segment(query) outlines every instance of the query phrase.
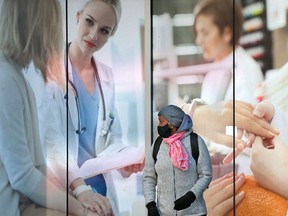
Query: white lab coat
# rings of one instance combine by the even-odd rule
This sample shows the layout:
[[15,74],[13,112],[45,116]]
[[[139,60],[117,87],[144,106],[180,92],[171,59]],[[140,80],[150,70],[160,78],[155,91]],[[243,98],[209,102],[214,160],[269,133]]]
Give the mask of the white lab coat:
[[271,122],[271,125],[275,128],[277,128],[280,132],[279,136],[288,146],[288,135],[287,131],[288,127],[288,117],[287,113],[284,112],[281,108],[274,104],[275,110],[274,116]]
[[[263,75],[260,67],[257,63],[242,47],[238,46],[235,50],[234,54],[235,56],[235,99],[253,103],[257,103],[254,93],[256,88],[259,84],[263,82]],[[201,98],[209,104],[215,103],[215,102],[223,100],[233,100],[233,79],[231,73],[233,73],[233,52],[219,63],[231,68],[231,70],[215,71],[209,71],[204,78],[202,85]]]
[[[68,86],[68,128],[67,130],[66,117],[67,116],[66,109],[65,89],[50,81],[48,85],[49,105],[48,112],[46,138],[46,142],[48,146],[49,153],[48,154],[49,159],[48,162],[50,167],[61,182],[66,186],[66,157],[67,153],[66,148],[66,136],[68,132],[68,185],[77,178],[80,177],[79,168],[77,164],[78,150],[78,135],[76,131],[78,128],[78,116],[74,90],[70,84]],[[100,99],[99,110],[97,126],[97,130],[95,138],[95,150],[97,157],[104,155],[108,155],[113,152],[117,152],[126,147],[121,140],[122,133],[118,115],[115,105],[115,92],[113,75],[110,68],[94,58],[101,82],[103,92],[105,101],[106,113],[106,121],[103,120],[104,111],[101,96]],[[104,177],[107,185],[107,197],[110,201],[115,215],[119,215],[117,199],[114,185],[111,173],[104,173]],[[72,69],[70,59],[68,62],[68,68],[69,78],[73,83]],[[111,122],[110,113],[115,116],[114,121]],[[110,130],[106,131],[108,127]]]

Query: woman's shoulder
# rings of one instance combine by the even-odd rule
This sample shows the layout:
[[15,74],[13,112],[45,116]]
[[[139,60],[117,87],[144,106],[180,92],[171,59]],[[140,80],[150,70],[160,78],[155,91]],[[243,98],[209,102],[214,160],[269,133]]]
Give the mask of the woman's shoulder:
[[253,58],[245,49],[240,46],[238,46],[236,50],[236,65],[238,61],[240,64],[239,66],[253,67],[257,69],[261,70],[259,65]]
[[111,67],[110,67],[102,62],[97,60],[94,58],[98,72],[98,73],[100,77],[101,81],[103,81],[107,83],[111,83],[109,85],[113,86],[114,84],[114,77]]
[[96,65],[99,71],[100,70],[108,73],[112,73],[112,71],[111,67],[104,63],[98,60],[97,60],[94,58]]
[[[66,86],[65,85],[65,89],[53,80],[49,80],[46,84],[46,85],[45,89],[47,94],[48,94],[48,98],[50,96],[52,96],[53,99],[55,95],[61,96],[60,95],[64,97],[66,91],[64,90],[66,90]],[[68,89],[70,89],[70,85],[68,85]]]
[[206,146],[206,144],[204,140],[201,136],[197,134],[198,139],[198,143]]
[[12,64],[12,60],[10,63],[4,55],[0,50],[0,66],[1,76],[11,77],[17,70],[16,71],[17,67],[15,65],[15,68]]
[[25,79],[23,75],[22,76],[21,71],[17,71],[13,66],[6,63],[0,60],[0,96],[1,106],[0,106],[2,110],[6,110],[8,112],[14,112],[15,109],[21,108],[23,102],[28,97],[26,97],[24,89],[26,88]]
[[9,62],[0,56],[0,86],[3,88],[5,85],[5,88],[14,88],[16,83],[18,84],[16,85],[20,85],[20,79],[18,78],[24,79],[23,75],[21,74],[21,70],[15,65],[13,65]]

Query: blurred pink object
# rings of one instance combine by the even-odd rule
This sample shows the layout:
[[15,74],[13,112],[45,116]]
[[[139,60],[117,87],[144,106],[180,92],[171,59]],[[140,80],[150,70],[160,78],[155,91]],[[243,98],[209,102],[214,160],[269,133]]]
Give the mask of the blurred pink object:
[[[223,162],[222,162],[226,155],[219,152],[214,152],[216,153],[211,153],[212,169],[212,181],[217,179],[233,171],[233,164],[232,162],[227,164],[223,164]],[[237,173],[238,171],[238,164],[235,164],[235,168],[234,172]]]

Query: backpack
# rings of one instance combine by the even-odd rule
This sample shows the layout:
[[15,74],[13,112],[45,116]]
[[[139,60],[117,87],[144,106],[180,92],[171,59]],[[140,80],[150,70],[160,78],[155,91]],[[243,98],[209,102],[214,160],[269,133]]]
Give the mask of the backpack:
[[[196,167],[197,165],[197,164],[199,156],[198,138],[198,135],[195,133],[191,132],[190,135],[190,141],[192,153],[192,155],[196,163]],[[158,136],[154,144],[152,155],[153,158],[155,163],[156,163],[157,159],[157,155],[161,144],[163,139],[161,136]]]

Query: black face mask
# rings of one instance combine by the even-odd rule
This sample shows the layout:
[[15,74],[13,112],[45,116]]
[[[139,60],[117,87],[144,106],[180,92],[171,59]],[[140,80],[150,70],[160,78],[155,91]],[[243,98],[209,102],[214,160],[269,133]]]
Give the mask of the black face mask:
[[158,133],[162,138],[166,138],[170,136],[171,134],[171,130],[172,130],[167,123],[165,126],[158,126],[157,131],[158,129]]

